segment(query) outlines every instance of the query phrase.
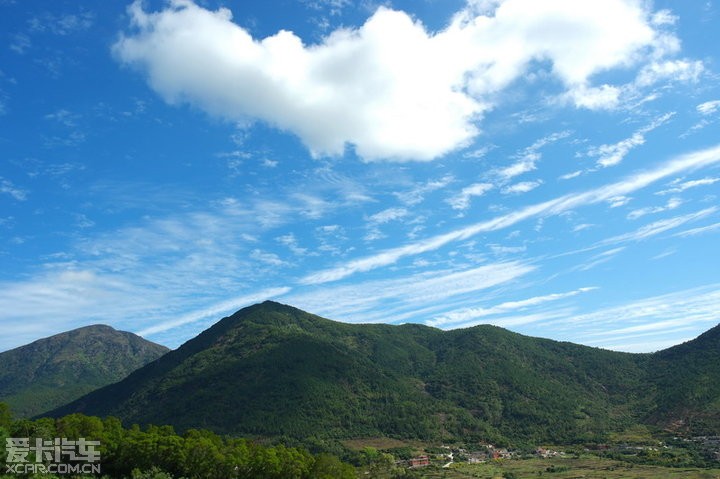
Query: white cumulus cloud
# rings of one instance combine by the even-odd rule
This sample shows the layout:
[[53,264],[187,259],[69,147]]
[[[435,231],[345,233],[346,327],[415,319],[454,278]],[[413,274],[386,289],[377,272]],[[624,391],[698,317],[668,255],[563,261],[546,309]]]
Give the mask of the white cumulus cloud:
[[493,95],[527,73],[538,62],[548,61],[575,106],[593,109],[611,107],[617,100],[618,86],[591,84],[593,74],[619,67],[642,66],[677,51],[675,36],[662,30],[667,22],[657,22],[645,3],[635,0],[547,0],[509,0],[487,3],[470,2],[443,31],[429,32],[420,22],[404,12],[381,7],[360,27],[336,29],[316,44],[306,44],[295,33],[284,30],[265,38],[256,38],[232,21],[230,9],[207,10],[188,0],[171,0],[165,10],[146,13],[138,0],[129,9],[134,30],[118,39],[113,50],[120,61],[146,72],[150,86],[171,103],[190,103],[214,115],[245,123],[260,120],[298,136],[315,156],[342,154],[350,144],[363,160],[431,160],[469,144],[479,132],[477,122],[494,102]]

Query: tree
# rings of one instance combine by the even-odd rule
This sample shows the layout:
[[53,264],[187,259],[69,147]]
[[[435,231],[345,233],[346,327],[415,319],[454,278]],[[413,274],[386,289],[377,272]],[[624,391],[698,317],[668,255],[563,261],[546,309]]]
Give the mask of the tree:
[[10,408],[6,403],[0,402],[0,427],[5,429],[6,431],[10,430],[12,423],[12,414]]
[[356,477],[354,468],[348,464],[342,463],[337,457],[326,454],[319,454],[316,458],[310,473],[310,478],[315,479],[353,479]]

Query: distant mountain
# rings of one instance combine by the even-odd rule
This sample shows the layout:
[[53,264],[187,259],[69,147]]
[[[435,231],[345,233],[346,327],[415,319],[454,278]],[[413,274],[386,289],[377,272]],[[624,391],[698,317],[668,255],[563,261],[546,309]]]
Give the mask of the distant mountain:
[[165,354],[168,348],[151,342],[131,333],[118,331],[107,325],[94,325],[80,328],[36,341],[30,344],[0,353],[0,402],[8,403],[16,417],[29,417],[62,405],[98,388],[118,381],[133,371]]
[[378,436],[440,440],[454,438],[500,441],[507,440],[538,443],[604,439],[606,433],[641,423],[666,427],[684,421],[701,421],[705,429],[719,430],[720,334],[717,328],[689,343],[654,354],[628,354],[524,336],[491,326],[445,331],[419,325],[347,324],[328,320],[272,301],[243,309],[222,320],[187,343],[117,383],[106,386],[50,413],[56,415],[80,412],[96,415],[116,415],[128,423],[170,424],[182,430],[193,427],[208,428],[220,433],[266,437],[292,437],[311,445],[330,439]]

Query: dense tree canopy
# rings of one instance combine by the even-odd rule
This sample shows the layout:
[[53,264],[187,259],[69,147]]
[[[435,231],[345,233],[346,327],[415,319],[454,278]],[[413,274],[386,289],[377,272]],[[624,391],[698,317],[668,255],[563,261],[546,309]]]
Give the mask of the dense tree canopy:
[[[0,438],[2,445],[0,459],[4,464],[6,457],[5,450],[6,438],[30,438],[33,445],[35,439],[69,438],[75,440],[82,438],[100,442],[101,469],[104,476],[112,478],[155,479],[171,479],[175,478],[202,479],[263,478],[276,479],[355,478],[353,467],[328,454],[314,456],[304,449],[284,446],[265,446],[243,439],[221,437],[207,430],[191,429],[179,435],[171,426],[149,426],[143,429],[136,425],[125,429],[119,420],[113,417],[101,418],[79,414],[73,414],[55,419],[45,418],[34,420],[21,419],[13,421],[5,404],[0,403]],[[28,459],[35,460],[32,452]]]

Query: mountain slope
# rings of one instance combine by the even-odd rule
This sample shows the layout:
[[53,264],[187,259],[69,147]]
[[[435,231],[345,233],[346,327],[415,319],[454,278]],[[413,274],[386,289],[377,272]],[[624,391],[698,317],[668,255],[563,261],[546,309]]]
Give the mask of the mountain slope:
[[0,401],[8,403],[17,417],[29,417],[66,403],[100,387],[118,381],[134,370],[156,359],[168,351],[166,347],[148,341],[131,333],[118,331],[109,326],[93,325],[41,339],[30,344],[0,353]]
[[657,396],[657,400],[649,418],[651,422],[668,429],[680,432],[691,432],[698,435],[716,435],[720,429],[720,324],[695,339],[654,354],[649,369],[650,382]]
[[[220,322],[160,360],[131,374],[127,379],[82,398],[62,410],[117,415],[130,422],[172,424],[181,429],[192,427],[207,427],[220,432],[266,435],[300,435],[308,431],[321,429],[324,435],[342,435],[346,429],[372,434],[378,433],[377,412],[370,409],[372,405],[387,404],[393,417],[398,396],[412,397],[414,401],[423,402],[416,382],[385,366],[390,361],[379,356],[392,353],[392,347],[380,347],[377,355],[367,348],[376,348],[376,330],[325,320],[295,309],[270,303],[244,309]],[[393,327],[378,325],[377,329],[392,331]],[[420,356],[428,356],[429,352],[417,348]]]
[[55,415],[80,412],[97,415],[116,415],[128,422],[170,424],[180,429],[206,427],[222,433],[263,436],[289,436],[305,441],[382,435],[411,438],[437,439],[457,437],[491,440],[562,441],[601,439],[604,433],[636,423],[652,409],[654,400],[645,393],[650,355],[634,355],[522,336],[496,327],[484,326],[446,332],[419,325],[347,324],[327,320],[284,305],[268,302],[244,309],[224,319],[184,345],[116,383],[89,394],[51,413]]

